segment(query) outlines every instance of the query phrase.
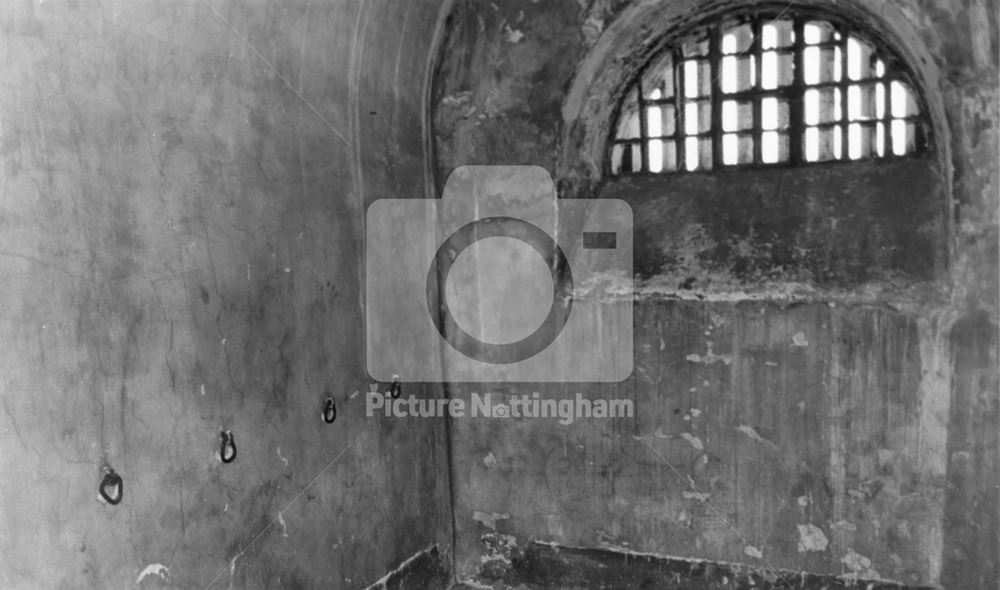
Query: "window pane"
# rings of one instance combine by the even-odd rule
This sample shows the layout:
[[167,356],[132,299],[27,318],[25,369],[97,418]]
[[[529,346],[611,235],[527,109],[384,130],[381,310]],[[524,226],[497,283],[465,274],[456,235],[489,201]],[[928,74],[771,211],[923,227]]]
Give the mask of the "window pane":
[[616,133],[616,139],[621,139],[638,138],[640,129],[639,125],[638,106],[636,98],[637,94],[634,86],[623,103],[619,115],[619,121]]
[[847,113],[848,119],[852,121],[867,120],[874,120],[877,116],[877,111],[876,107],[877,99],[877,88],[882,85],[870,84],[863,85],[853,85],[848,88]]
[[755,56],[749,56],[741,57],[729,56],[721,58],[720,79],[720,87],[724,93],[732,93],[746,90],[751,88],[756,84]]
[[616,135],[616,139],[632,139],[639,138],[639,122],[638,111],[633,111],[629,113],[622,113],[620,117],[618,129]]
[[919,110],[913,94],[906,85],[898,81],[891,82],[891,109],[893,117],[902,117],[915,115],[919,114]]
[[649,171],[654,173],[661,172],[669,172],[676,171],[676,145],[674,141],[670,140],[650,140],[647,147],[647,151],[649,162]]
[[773,51],[769,51],[762,54],[761,75],[761,87],[766,90],[791,85],[794,78],[794,55],[790,53],[781,53]]
[[753,163],[753,136],[749,135],[740,135],[733,133],[723,135],[722,140],[722,156],[724,165],[731,165],[748,164]]
[[804,44],[816,44],[839,40],[840,36],[832,24],[824,21],[812,21],[805,23],[803,28]]
[[710,131],[711,127],[711,109],[709,101],[703,101],[699,102],[688,102],[684,104],[685,115],[685,122],[684,129],[687,136]]
[[858,80],[876,77],[874,49],[868,44],[852,36],[848,38],[847,45],[847,61],[848,77],[852,80]]
[[735,165],[738,161],[738,138],[736,134],[725,134],[722,138],[722,144],[723,164],[728,165]]
[[708,61],[704,60],[698,61],[690,60],[684,62],[683,74],[684,76],[684,95],[688,98],[704,97],[710,95],[710,86],[711,78],[710,65]]
[[684,41],[682,45],[682,53],[684,57],[701,57],[708,56],[709,52],[709,31],[706,29],[696,33]]
[[732,100],[723,101],[722,108],[722,127],[723,131],[734,131],[747,130],[753,128],[753,105],[750,101],[739,102]]
[[789,125],[789,106],[787,101],[779,99],[775,97],[766,97],[761,100],[761,128],[765,130],[786,129]]
[[686,169],[690,171],[695,170],[707,170],[712,168],[712,142],[710,138],[698,138],[690,137],[686,139],[685,145]]
[[810,127],[805,130],[803,138],[803,152],[806,161],[826,161],[840,158],[841,150],[841,127],[824,128]]
[[804,95],[804,122],[808,125],[815,125],[840,120],[841,100],[841,93],[839,88],[807,89]]
[[794,36],[793,21],[786,19],[772,21],[763,25],[761,29],[761,45],[763,49],[768,49],[793,46]]
[[653,60],[644,73],[642,80],[642,86],[645,98],[650,98],[654,92],[659,92],[659,98],[670,98],[674,96],[674,73],[672,55],[670,51],[665,51],[663,55]]
[[879,119],[885,118],[886,108],[886,103],[885,84],[880,83],[875,86],[874,94],[875,106],[875,116]]
[[763,132],[761,138],[761,155],[763,163],[775,163],[788,161],[789,155],[789,139],[787,134],[773,131]]
[[834,81],[840,81],[842,68],[840,47],[806,47],[803,52],[803,79],[806,84],[816,84]]
[[895,155],[903,155],[915,151],[916,144],[915,137],[916,128],[914,123],[905,121],[894,120],[891,125],[892,143],[892,153]]
[[738,24],[732,22],[723,26],[723,32],[721,40],[721,50],[723,54],[733,54],[746,52],[750,50],[753,40],[753,31],[750,23]]
[[673,135],[675,132],[676,116],[675,107],[671,105],[648,106],[646,111],[647,133],[647,137],[655,137]]
[[847,141],[847,149],[848,157],[852,160],[872,158],[876,137],[876,129],[874,125],[868,124],[864,125],[857,123],[853,123],[848,126]]
[[617,144],[613,146],[611,158],[611,164],[612,174],[626,174],[640,171],[641,155],[638,142],[630,144]]

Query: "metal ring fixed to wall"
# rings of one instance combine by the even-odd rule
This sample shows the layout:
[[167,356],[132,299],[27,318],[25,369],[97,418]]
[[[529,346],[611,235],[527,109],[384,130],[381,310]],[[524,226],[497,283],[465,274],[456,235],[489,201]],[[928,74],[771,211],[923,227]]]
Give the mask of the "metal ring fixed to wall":
[[400,380],[398,376],[394,376],[393,381],[390,387],[390,396],[394,399],[400,398],[401,393],[401,385]]
[[104,475],[99,486],[99,495],[103,500],[112,505],[116,505],[120,503],[123,497],[123,479],[110,466],[104,465]]
[[230,463],[235,460],[237,454],[237,450],[233,433],[228,430],[223,430],[220,435],[221,437],[220,458],[223,463]]
[[325,423],[330,424],[336,420],[337,416],[337,412],[335,400],[331,395],[326,400],[322,412],[322,416]]

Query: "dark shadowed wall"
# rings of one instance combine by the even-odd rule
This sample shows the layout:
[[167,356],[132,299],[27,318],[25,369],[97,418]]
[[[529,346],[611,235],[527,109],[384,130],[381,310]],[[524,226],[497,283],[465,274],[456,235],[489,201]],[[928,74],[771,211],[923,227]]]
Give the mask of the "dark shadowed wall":
[[[424,97],[439,11],[439,2],[84,0],[59,1],[13,0],[0,5],[0,144],[1,148],[0,271],[3,281],[0,446],[0,586],[7,588],[362,588],[406,559],[435,543],[450,555],[450,514],[445,436],[439,423],[364,418],[363,219],[366,204],[379,197],[425,197]],[[96,496],[102,457],[124,478],[125,498],[119,506],[102,505]],[[237,461],[225,466],[215,457],[221,427],[233,430],[238,448]],[[329,427],[318,418],[327,391],[336,397],[340,417]],[[145,567],[169,567],[166,581],[154,572],[136,583]]]

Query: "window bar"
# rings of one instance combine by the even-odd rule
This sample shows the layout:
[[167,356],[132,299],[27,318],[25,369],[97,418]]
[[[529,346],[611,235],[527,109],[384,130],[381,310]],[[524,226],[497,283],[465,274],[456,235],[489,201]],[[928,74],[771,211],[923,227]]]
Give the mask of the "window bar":
[[647,149],[648,135],[646,106],[642,84],[642,73],[637,78],[636,84],[638,112],[640,131],[639,135],[640,141],[640,162],[639,169],[634,172],[646,172],[649,168],[647,158]]
[[684,62],[679,47],[673,47],[672,52],[674,83],[675,112],[674,133],[676,163],[675,168],[677,172],[687,171],[686,158],[686,132],[684,102],[685,93],[684,76]]
[[893,156],[892,137],[892,122],[893,118],[892,103],[892,85],[895,79],[890,74],[887,61],[885,61],[885,69],[883,75],[884,80],[883,85],[884,108],[882,116],[883,131],[882,144],[883,157],[888,158]]
[[801,165],[804,160],[803,154],[804,150],[804,96],[805,92],[804,81],[804,22],[799,16],[793,19],[794,49],[793,96],[789,106],[790,111],[789,130],[790,135],[789,148],[789,159],[793,165]]
[[[760,15],[755,13],[752,18],[751,28],[752,36],[752,44],[749,52],[754,61],[755,75],[754,80],[756,89],[763,89],[762,78],[762,68],[763,56],[761,36],[762,30]],[[752,139],[753,153],[753,164],[762,164],[762,97],[758,95],[753,101]]]
[[837,26],[835,30],[839,32],[841,36],[839,43],[841,64],[840,65],[840,81],[839,88],[840,96],[839,113],[840,155],[834,159],[850,160],[850,140],[848,114],[848,103],[849,73],[848,44],[849,35],[846,28]]
[[721,26],[716,24],[711,29],[709,41],[710,78],[711,82],[710,91],[712,146],[712,169],[717,169],[723,167],[722,146],[722,121],[721,76],[720,64],[721,60]]

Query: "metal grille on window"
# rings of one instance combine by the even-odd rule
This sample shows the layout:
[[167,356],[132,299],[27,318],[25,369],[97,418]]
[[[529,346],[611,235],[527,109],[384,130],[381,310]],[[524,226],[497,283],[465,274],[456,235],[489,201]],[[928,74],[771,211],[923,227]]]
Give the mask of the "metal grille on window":
[[886,47],[873,42],[846,24],[785,11],[774,15],[759,13],[730,17],[699,28],[654,57],[634,82],[621,103],[609,156],[612,174],[666,173],[764,165],[798,164],[828,161],[849,161],[910,155],[927,150],[927,118],[901,61]]

